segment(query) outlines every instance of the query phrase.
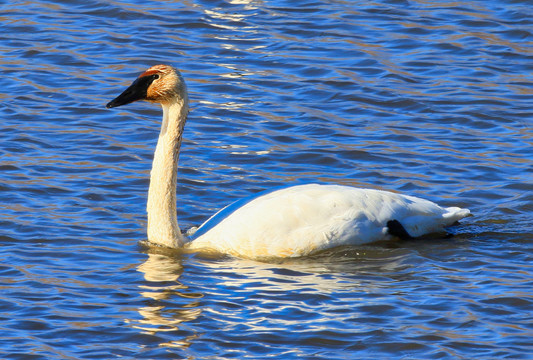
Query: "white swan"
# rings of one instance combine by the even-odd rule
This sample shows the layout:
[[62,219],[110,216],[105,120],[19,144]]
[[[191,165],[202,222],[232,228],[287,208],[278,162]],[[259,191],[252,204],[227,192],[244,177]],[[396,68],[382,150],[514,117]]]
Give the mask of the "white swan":
[[183,236],[178,226],[176,207],[176,184],[178,160],[183,130],[188,113],[188,96],[185,83],[180,73],[169,65],[156,65],[145,71],[119,96],[107,104],[107,109],[140,100],[160,103],[163,110],[162,126],[154,156],[148,196],[148,240],[152,243],[172,248],[183,247],[211,250],[236,256],[257,259],[272,257],[291,257],[304,256],[326,249],[344,245],[357,245],[400,237],[416,237],[426,234],[437,232],[470,214],[469,210],[456,207],[443,208],[432,202],[418,198],[383,191],[355,188],[347,186],[314,184],[293,186],[261,193],[239,201],[223,209],[208,220],[189,238]]

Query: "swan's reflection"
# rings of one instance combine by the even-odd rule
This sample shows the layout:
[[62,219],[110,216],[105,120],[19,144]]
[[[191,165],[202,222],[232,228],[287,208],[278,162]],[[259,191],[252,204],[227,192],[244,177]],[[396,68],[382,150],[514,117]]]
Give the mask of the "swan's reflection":
[[[136,268],[143,274],[144,280],[138,287],[143,298],[142,306],[137,309],[142,319],[129,321],[132,326],[146,334],[157,335],[161,338],[159,346],[184,349],[199,341],[206,341],[209,328],[215,323],[227,328],[240,328],[245,325],[251,331],[266,332],[273,326],[290,329],[296,321],[304,321],[297,315],[307,312],[311,318],[319,310],[325,318],[330,318],[332,313],[343,311],[345,304],[332,301],[326,306],[330,294],[348,294],[353,302],[372,304],[373,293],[381,293],[380,288],[396,281],[391,275],[400,272],[409,277],[404,268],[409,267],[410,251],[402,249],[391,249],[376,247],[337,249],[313,258],[292,259],[267,263],[207,253],[184,254],[177,250],[149,248],[146,260]],[[179,280],[186,271],[186,284],[192,284],[193,290]],[[315,309],[312,304],[320,301],[320,310]],[[186,261],[187,265],[184,271],[182,261]],[[224,338],[223,334],[215,334]]]
[[149,300],[146,306],[141,307],[137,310],[143,319],[132,322],[132,326],[148,334],[154,334],[162,332],[174,332],[180,330],[181,339],[161,344],[159,346],[188,347],[193,339],[197,338],[195,334],[183,329],[185,323],[197,319],[201,313],[199,302],[203,295],[199,293],[189,292],[188,287],[179,282],[179,278],[183,271],[181,257],[174,254],[164,254],[150,249],[147,259],[136,269],[144,274],[145,283],[139,286],[141,295]]

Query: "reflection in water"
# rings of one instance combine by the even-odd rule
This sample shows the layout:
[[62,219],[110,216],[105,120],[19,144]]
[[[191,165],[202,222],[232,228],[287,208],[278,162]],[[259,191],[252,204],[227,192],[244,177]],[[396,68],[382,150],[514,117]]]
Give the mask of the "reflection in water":
[[[136,269],[144,274],[145,283],[139,286],[142,296],[148,299],[147,305],[137,309],[143,320],[130,321],[135,329],[139,329],[148,334],[155,334],[159,332],[176,332],[180,330],[180,324],[195,320],[201,313],[199,306],[199,301],[203,296],[202,294],[187,292],[188,287],[178,281],[183,269],[180,256],[169,256],[158,253],[148,253],[148,258]],[[160,346],[181,347],[188,347],[196,334],[184,336],[181,340],[174,340],[160,344]]]
[[[219,255],[198,253],[191,258],[176,250],[150,248],[145,261],[138,266],[138,271],[142,273],[145,281],[139,286],[140,294],[146,299],[145,304],[137,310],[142,318],[128,321],[133,328],[141,330],[142,334],[157,335],[159,347],[186,349],[194,343],[213,341],[212,336],[223,339],[235,336],[237,329],[244,329],[257,334],[259,340],[264,332],[270,331],[272,326],[287,330],[298,324],[311,324],[319,333],[338,326],[348,316],[352,321],[358,317],[354,312],[345,313],[345,304],[327,301],[331,294],[337,294],[341,298],[348,295],[354,304],[361,303],[371,304],[371,299],[379,286],[374,283],[380,271],[384,271],[383,281],[387,281],[386,272],[401,272],[411,254],[401,249],[390,250],[379,247],[367,247],[354,252],[349,249],[338,249],[323,253],[313,258],[284,260],[277,263],[265,263]],[[214,326],[208,330],[200,331],[194,328],[195,324],[204,323],[207,318]],[[189,288],[200,284],[202,293],[188,292]],[[191,261],[195,265],[184,270],[183,261]],[[241,343],[249,340],[236,338],[230,341]],[[313,324],[318,316],[322,317],[321,324]],[[302,303],[302,298],[306,298],[309,304]],[[346,273],[347,263],[352,270]],[[371,277],[366,278],[365,273],[372,273]],[[358,279],[354,278],[354,273],[359,273]],[[211,294],[204,298],[203,292]],[[360,262],[353,260],[361,256]]]

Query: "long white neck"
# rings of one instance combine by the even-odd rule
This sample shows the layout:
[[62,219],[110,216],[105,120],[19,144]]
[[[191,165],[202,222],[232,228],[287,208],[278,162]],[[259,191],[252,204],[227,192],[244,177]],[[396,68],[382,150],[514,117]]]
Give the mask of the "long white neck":
[[177,220],[176,201],[177,169],[182,135],[188,112],[188,100],[186,96],[171,103],[162,104],[163,116],[161,129],[153,161],[151,173],[147,205],[148,219],[148,240],[153,243],[174,248],[183,246],[184,238],[179,228]]

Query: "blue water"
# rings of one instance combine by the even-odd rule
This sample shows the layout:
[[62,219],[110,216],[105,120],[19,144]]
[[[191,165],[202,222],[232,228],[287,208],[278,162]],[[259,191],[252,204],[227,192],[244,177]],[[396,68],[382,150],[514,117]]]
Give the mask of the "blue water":
[[[2,84],[0,99],[0,358],[14,359],[533,359],[533,314],[533,139],[533,7],[530,1],[336,1],[314,0],[278,1],[46,1],[29,1],[0,4],[0,69]],[[160,108],[143,102],[108,111],[104,106],[149,65],[171,63],[181,70],[188,84],[192,108],[185,132],[178,177],[178,218],[183,229],[196,226],[230,202],[276,186],[317,181],[396,191],[470,209],[475,214],[450,230],[455,236],[337,249],[311,258],[265,263],[220,256],[208,257],[144,246],[149,171],[161,118]]]

